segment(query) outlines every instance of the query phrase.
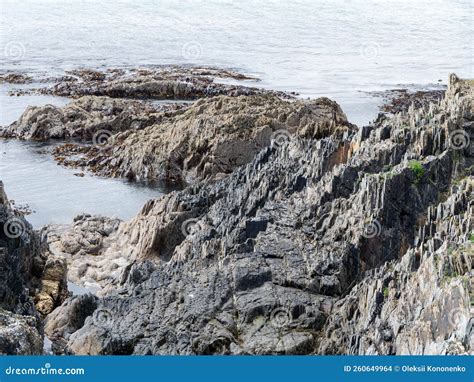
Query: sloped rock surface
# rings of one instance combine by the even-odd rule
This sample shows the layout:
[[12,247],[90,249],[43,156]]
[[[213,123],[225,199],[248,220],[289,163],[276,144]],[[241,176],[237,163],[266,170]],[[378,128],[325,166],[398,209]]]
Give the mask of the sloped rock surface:
[[113,143],[106,148],[94,146],[87,152],[86,158],[68,163],[73,166],[84,166],[96,173],[104,176],[121,177],[139,181],[171,180],[189,182],[232,172],[237,167],[246,164],[263,148],[268,146],[272,138],[285,142],[291,132],[306,137],[323,137],[335,131],[343,132],[352,128],[339,106],[325,97],[312,101],[287,101],[272,95],[229,97],[223,96],[198,101],[182,113],[139,131],[128,131],[113,136]]
[[23,217],[15,215],[15,213],[7,199],[2,183],[0,181],[0,260],[2,268],[0,287],[0,307],[7,310],[22,314],[35,315],[34,307],[29,296],[28,286],[33,275],[40,276],[41,272],[38,270],[41,260],[35,257],[38,251],[38,243],[33,236],[31,226]]
[[474,256],[474,243],[469,240],[473,226],[474,207],[472,198],[474,183],[471,179],[464,179],[460,185],[456,186],[447,201],[428,208],[425,224],[421,226],[415,240],[417,245],[409,249],[400,261],[386,263],[381,267],[369,272],[352,290],[349,295],[336,303],[329,319],[325,325],[323,338],[318,351],[323,354],[458,354],[467,353],[473,346],[472,315],[470,304],[471,283],[473,279],[472,260]]
[[4,137],[37,140],[42,141],[52,139],[75,139],[92,140],[98,132],[106,131],[110,134],[107,138],[114,133],[132,129],[140,129],[153,124],[165,118],[166,112],[171,112],[183,106],[179,104],[158,107],[146,102],[103,97],[85,96],[73,101],[65,106],[61,107],[50,105],[37,107],[29,106],[18,120],[9,126],[0,130],[0,135]]
[[472,228],[473,166],[472,143],[474,108],[472,87],[452,75],[445,100],[418,108],[412,107],[392,117],[384,117],[356,132],[350,130],[314,137],[294,128],[295,138],[283,143],[275,140],[249,163],[221,180],[199,183],[146,204],[136,218],[118,228],[122,242],[113,251],[120,251],[129,264],[104,292],[93,314],[86,318],[83,326],[68,336],[66,351],[76,354],[390,354],[456,354],[472,352],[472,318],[468,308],[472,279]]
[[106,284],[108,280],[120,275],[121,271],[128,263],[118,251],[113,257],[109,253],[108,257],[103,256],[104,251],[120,239],[116,234],[121,223],[120,219],[101,216],[92,216],[87,213],[76,217],[72,225],[50,225],[43,227],[40,233],[44,253],[51,258],[63,258],[67,262],[68,272],[68,280],[80,286],[97,289]]
[[20,354],[27,355],[43,353],[43,331],[41,319],[62,303],[67,296],[67,284],[66,280],[67,268],[64,259],[45,256],[40,249],[40,241],[29,223],[13,209],[8,201],[1,182],[0,183],[0,266],[1,270],[0,279],[0,354]]

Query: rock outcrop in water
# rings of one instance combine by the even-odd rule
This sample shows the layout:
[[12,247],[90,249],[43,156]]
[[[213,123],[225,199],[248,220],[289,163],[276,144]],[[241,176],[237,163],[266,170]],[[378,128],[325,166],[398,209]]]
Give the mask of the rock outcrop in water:
[[269,145],[272,137],[284,140],[291,132],[304,137],[320,138],[337,131],[339,133],[355,127],[348,123],[345,115],[336,103],[323,97],[313,101],[286,101],[272,95],[234,97],[221,96],[206,100],[200,100],[184,111],[139,131],[130,130],[111,136],[106,146],[96,145],[81,150],[84,155],[75,160],[68,160],[65,164],[75,167],[85,167],[100,175],[126,178],[137,181],[155,181],[172,180],[192,183],[198,180],[230,173],[236,168],[250,162],[257,153]]
[[5,128],[0,129],[0,136],[7,138],[14,138],[44,141],[51,139],[76,139],[92,141],[98,132],[105,131],[111,135],[118,132],[129,130],[138,130],[163,120],[175,111],[186,106],[182,104],[177,104],[154,106],[150,103],[142,101],[119,99],[115,99],[108,97],[102,97],[84,96],[63,107],[49,105],[37,107],[33,106],[28,107],[18,121]]
[[222,95],[234,96],[264,94],[272,93],[285,98],[292,98],[288,93],[271,91],[245,86],[243,81],[257,81],[257,79],[233,71],[204,67],[165,66],[160,67],[137,69],[111,69],[104,71],[85,69],[74,70],[59,78],[52,79],[53,85],[38,89],[13,92],[12,94],[18,95],[32,93],[48,94],[57,96],[76,97],[89,95],[96,96],[106,96],[116,98],[187,100],[195,100],[201,98]]
[[[233,173],[214,182],[204,181],[147,203],[133,220],[120,226],[112,236],[117,238],[116,246],[105,247],[100,255],[104,261],[119,252],[127,262],[120,276],[109,278],[100,298],[74,297],[48,317],[48,327],[66,353],[87,354],[462,354],[472,352],[472,289],[474,160],[472,151],[474,115],[473,91],[469,84],[451,76],[448,93],[442,102],[408,110],[391,117],[381,117],[372,126],[316,137],[295,133],[291,140],[275,140],[246,165],[237,168]],[[88,310],[94,311],[74,325],[74,315]]]
[[[473,350],[472,286],[473,282],[474,98],[472,83],[453,77],[443,101],[415,106],[389,117],[382,115],[373,124],[355,130],[336,104],[326,99],[288,102],[268,94],[233,98],[222,96],[202,101],[152,126],[116,134],[112,147],[88,150],[86,157],[100,174],[132,177],[136,179],[185,178],[192,184],[147,203],[135,218],[125,223],[103,217],[79,216],[71,227],[51,226],[27,237],[38,245],[4,239],[9,269],[22,263],[21,282],[7,277],[0,320],[0,349],[8,353],[22,353],[26,347],[11,349],[11,322],[22,323],[16,334],[38,351],[41,329],[41,305],[22,291],[35,280],[58,280],[62,272],[50,272],[46,265],[31,267],[38,256],[50,263],[59,255],[69,264],[70,274],[79,285],[101,288],[97,296],[89,294],[70,297],[46,317],[45,329],[57,354],[466,354]],[[38,269],[36,277],[29,269]]]

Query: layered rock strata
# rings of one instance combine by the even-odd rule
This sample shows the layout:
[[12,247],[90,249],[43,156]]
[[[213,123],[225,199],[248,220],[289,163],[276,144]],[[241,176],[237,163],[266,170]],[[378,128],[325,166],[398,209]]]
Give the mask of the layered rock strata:
[[234,97],[221,96],[206,100],[199,100],[184,111],[141,130],[130,130],[111,136],[107,145],[95,145],[78,149],[74,147],[61,153],[68,157],[68,152],[74,157],[61,163],[74,167],[82,167],[103,176],[122,177],[137,181],[174,181],[192,183],[202,179],[219,177],[230,173],[236,168],[250,162],[255,155],[265,147],[269,146],[272,139],[285,140],[291,133],[307,138],[321,138],[336,132],[340,134],[355,127],[348,123],[345,115],[336,103],[325,98],[321,98],[311,101],[288,101],[272,95]]
[[[119,251],[126,262],[119,277],[110,278],[100,298],[77,298],[58,308],[48,318],[48,324],[66,353],[77,354],[465,354],[472,351],[472,315],[473,197],[473,154],[474,100],[471,84],[452,75],[448,92],[442,101],[408,109],[391,117],[380,117],[374,124],[358,129],[336,129],[320,136],[306,135],[296,128],[284,139],[275,139],[246,164],[219,180],[201,182],[148,202],[134,219],[117,229],[121,241],[102,252],[103,259]],[[95,310],[77,325],[69,324],[74,318],[71,305],[96,306]]]

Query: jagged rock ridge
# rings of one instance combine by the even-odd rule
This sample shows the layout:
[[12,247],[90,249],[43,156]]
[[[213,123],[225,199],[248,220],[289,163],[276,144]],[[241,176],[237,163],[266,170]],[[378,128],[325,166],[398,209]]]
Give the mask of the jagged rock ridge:
[[[128,262],[120,277],[111,277],[103,288],[96,310],[63,343],[65,351],[77,354],[336,354],[460,354],[472,351],[472,318],[469,305],[472,277],[472,237],[473,157],[472,153],[473,95],[470,85],[452,76],[446,97],[442,102],[379,119],[373,125],[318,139],[296,137],[287,142],[276,142],[264,149],[247,165],[218,181],[199,183],[146,204],[136,218],[120,227],[115,235],[120,245],[102,251],[104,259],[119,252]],[[59,307],[49,319],[56,337],[65,338],[57,319],[68,321],[70,309]]]

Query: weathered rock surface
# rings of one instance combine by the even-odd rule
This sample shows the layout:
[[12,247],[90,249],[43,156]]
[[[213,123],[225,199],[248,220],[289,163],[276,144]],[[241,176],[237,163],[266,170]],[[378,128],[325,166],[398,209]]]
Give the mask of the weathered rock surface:
[[113,257],[110,253],[107,257],[103,256],[104,251],[119,240],[115,234],[121,222],[119,219],[84,214],[76,217],[72,225],[50,225],[43,228],[40,233],[44,251],[52,258],[64,258],[68,265],[68,279],[77,285],[87,288],[99,289],[113,279],[121,274],[121,269],[128,264],[119,251]]
[[396,113],[407,112],[410,107],[420,108],[429,105],[429,103],[438,103],[444,97],[446,90],[444,89],[416,91],[405,89],[396,89],[380,92],[373,92],[374,95],[383,97],[385,101],[381,108],[382,112],[392,113],[392,114]]
[[37,107],[29,106],[19,119],[8,127],[0,129],[0,136],[8,138],[14,138],[38,140],[59,139],[69,139],[96,140],[102,138],[95,135],[99,132],[104,131],[110,134],[106,138],[115,133],[131,129],[137,130],[156,123],[184,106],[184,104],[174,104],[155,106],[148,102],[119,99],[104,97],[85,96],[73,101],[64,107],[49,105]]
[[2,271],[0,275],[0,354],[41,354],[43,349],[42,318],[63,302],[67,295],[66,275],[67,271],[64,261],[60,258],[51,258],[44,256],[40,250],[39,240],[28,222],[21,216],[16,214],[8,201],[2,185],[0,181],[0,267]]
[[43,338],[38,329],[39,320],[33,316],[27,315],[17,314],[4,310],[0,308],[0,355],[35,355],[42,354],[43,350]]
[[91,294],[85,294],[70,297],[59,307],[52,312],[47,318],[45,324],[45,333],[53,342],[53,349],[57,355],[64,353],[70,335],[80,329],[84,324],[86,318],[92,315],[97,308],[98,298]]
[[[185,189],[148,202],[134,220],[119,227],[116,235],[122,239],[113,252],[121,251],[128,264],[99,299],[95,310],[76,331],[67,330],[67,341],[62,336],[66,352],[77,354],[456,354],[472,352],[472,313],[469,305],[472,282],[473,180],[474,161],[472,147],[474,112],[473,94],[470,85],[452,76],[446,98],[440,103],[381,118],[373,125],[353,131],[316,136],[298,133],[288,142],[274,141],[249,163],[218,181],[197,183]],[[60,307],[56,316],[64,323],[72,320],[71,309]],[[54,312],[47,325],[62,327],[54,322]]]
[[272,95],[229,97],[223,96],[198,101],[183,112],[139,131],[130,130],[113,136],[108,147],[93,146],[86,150],[85,158],[73,159],[63,163],[74,167],[83,166],[100,175],[116,177],[124,177],[139,181],[167,181],[171,180],[191,183],[197,180],[230,173],[237,167],[248,163],[263,148],[269,145],[272,138],[284,141],[293,133],[306,138],[320,138],[331,134],[336,131],[340,134],[354,127],[347,122],[346,117],[338,105],[326,98],[320,98],[313,101],[288,101]]
[[[118,98],[161,99],[194,100],[200,98],[221,95],[233,96],[272,93],[287,98],[292,97],[285,92],[276,92],[230,83],[237,81],[256,81],[257,79],[233,71],[211,68],[172,66],[138,69],[111,69],[104,71],[82,69],[71,71],[61,78],[53,79],[54,85],[32,91],[40,93],[71,97],[76,97],[88,95],[103,96]],[[20,91],[15,94],[25,94]]]
[[[473,282],[474,98],[472,84],[453,75],[443,101],[411,107],[392,116],[381,115],[374,124],[354,130],[336,103],[326,100],[287,102],[271,95],[220,97],[199,101],[182,113],[144,129],[116,134],[113,147],[90,152],[89,160],[96,159],[94,169],[100,173],[144,179],[186,178],[192,185],[146,203],[137,216],[128,222],[86,215],[78,217],[72,226],[51,226],[28,238],[42,248],[39,253],[23,240],[4,240],[3,251],[7,270],[0,315],[0,341],[10,353],[23,352],[26,347],[12,348],[10,340],[13,322],[23,321],[15,336],[35,349],[37,336],[18,314],[39,318],[33,304],[36,293],[21,292],[35,279],[30,273],[37,268],[37,279],[57,282],[42,284],[51,298],[63,280],[64,261],[69,264],[71,278],[102,287],[99,295],[72,296],[47,316],[45,331],[53,341],[56,354],[465,354],[473,351],[472,286]],[[91,81],[100,81],[102,74],[90,72]],[[46,298],[36,309],[50,310]],[[23,276],[13,280],[13,271]],[[12,208],[4,208],[8,219]]]
[[0,74],[0,83],[21,84],[23,84],[28,83],[32,81],[31,77],[25,74],[21,73],[8,72],[4,74]]
[[323,354],[453,354],[466,353],[472,349],[474,337],[472,326],[473,315],[470,306],[471,283],[474,279],[474,274],[472,269],[474,256],[474,243],[468,240],[473,228],[474,207],[473,198],[474,182],[472,178],[463,180],[454,190],[446,202],[428,208],[424,224],[420,226],[416,239],[417,245],[407,251],[400,261],[387,263],[383,266],[370,272],[352,289],[350,294],[336,303],[331,315],[325,326],[323,339],[318,350]]

